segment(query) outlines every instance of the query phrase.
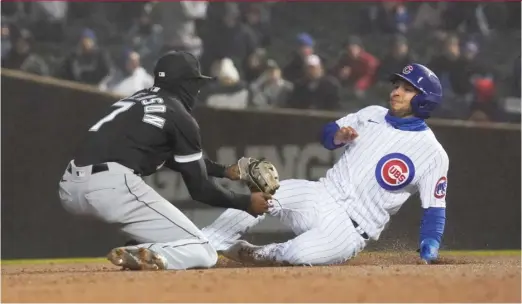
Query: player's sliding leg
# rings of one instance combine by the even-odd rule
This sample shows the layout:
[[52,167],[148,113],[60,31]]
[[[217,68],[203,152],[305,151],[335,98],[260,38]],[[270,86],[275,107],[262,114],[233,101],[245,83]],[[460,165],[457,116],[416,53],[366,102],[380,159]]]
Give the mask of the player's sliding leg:
[[236,260],[246,263],[261,265],[271,264],[296,265],[330,265],[342,263],[356,256],[359,252],[363,250],[367,241],[357,232],[350,219],[344,212],[338,212],[334,210],[321,218],[321,224],[317,227],[305,232],[293,239],[283,243],[276,243],[263,246],[254,246],[245,241],[240,240],[230,247],[228,251],[229,255],[234,256]]
[[253,227],[263,220],[265,216],[255,217],[243,211],[235,209],[226,209],[214,222],[202,229],[203,233],[217,251],[223,251],[230,247],[233,243],[248,231],[252,227]]
[[[273,197],[272,206],[269,210],[269,215],[280,219],[281,222],[289,227],[292,231],[298,235],[310,229],[317,224],[317,210],[316,205],[320,202],[319,183],[310,181],[293,179],[281,181],[280,187]],[[260,216],[256,218],[243,211],[228,209],[223,213],[210,225],[201,230],[217,251],[224,251],[228,248],[251,228],[261,222],[265,218]]]

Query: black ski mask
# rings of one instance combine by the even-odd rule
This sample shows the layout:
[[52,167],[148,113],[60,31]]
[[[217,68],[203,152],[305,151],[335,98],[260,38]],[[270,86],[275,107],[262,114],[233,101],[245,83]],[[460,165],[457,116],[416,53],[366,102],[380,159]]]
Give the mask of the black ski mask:
[[184,105],[188,111],[192,111],[197,101],[197,97],[201,89],[205,84],[206,80],[195,78],[191,79],[181,79],[171,84],[164,83],[155,81],[155,85],[177,96]]

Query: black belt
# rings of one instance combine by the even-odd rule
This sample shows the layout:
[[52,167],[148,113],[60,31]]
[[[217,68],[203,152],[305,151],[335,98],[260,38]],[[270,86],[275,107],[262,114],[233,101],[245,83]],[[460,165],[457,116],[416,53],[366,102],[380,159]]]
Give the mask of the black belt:
[[362,228],[357,229],[359,226],[359,224],[352,219],[351,218],[352,223],[354,226],[356,230],[364,239],[368,240],[369,238],[369,237],[366,232],[363,231]]
[[[106,163],[102,163],[100,164],[96,164],[92,165],[91,174],[91,175],[94,174],[102,172],[109,171],[109,168],[107,164]],[[70,163],[67,168],[67,171],[72,174],[72,171]]]

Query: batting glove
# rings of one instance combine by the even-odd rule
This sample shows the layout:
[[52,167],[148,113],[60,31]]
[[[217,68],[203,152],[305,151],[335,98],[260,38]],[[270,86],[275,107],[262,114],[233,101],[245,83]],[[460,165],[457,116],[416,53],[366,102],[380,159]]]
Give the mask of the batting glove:
[[433,261],[433,260],[437,259],[438,255],[439,246],[440,246],[439,242],[433,239],[428,238],[423,240],[420,245],[420,251],[419,249],[421,259],[427,262]]

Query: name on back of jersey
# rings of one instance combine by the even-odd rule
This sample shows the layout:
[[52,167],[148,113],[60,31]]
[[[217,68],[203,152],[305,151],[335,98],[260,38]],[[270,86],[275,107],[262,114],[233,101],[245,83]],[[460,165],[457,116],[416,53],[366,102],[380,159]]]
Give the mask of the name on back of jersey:
[[[144,107],[144,116],[142,120],[144,122],[152,125],[161,129],[164,127],[165,122],[165,118],[152,114],[153,113],[165,113],[167,109],[166,105],[164,105],[164,99],[155,95],[146,95],[147,93],[145,92],[140,94],[143,94],[147,96],[136,96],[135,99],[141,103]],[[154,93],[154,88],[152,90]]]
[[[166,111],[166,106],[162,104],[153,104],[151,105],[145,105],[144,110],[144,116],[142,120],[144,122],[152,125],[161,129],[162,129],[165,123],[165,118],[154,115],[150,113],[165,113]],[[159,98],[154,98],[150,100],[157,100],[154,102],[163,103],[163,99],[158,97]]]
[[149,91],[139,92],[127,98],[118,101],[111,106],[116,109],[101,119],[88,130],[92,132],[96,132],[106,123],[111,121],[122,113],[127,111],[138,102],[144,106],[144,115],[142,119],[143,122],[149,124],[158,128],[163,129],[166,119],[152,113],[164,113],[168,110],[165,104],[164,106],[164,99],[155,94],[150,94],[158,92],[154,87]]

